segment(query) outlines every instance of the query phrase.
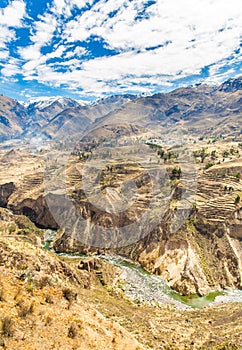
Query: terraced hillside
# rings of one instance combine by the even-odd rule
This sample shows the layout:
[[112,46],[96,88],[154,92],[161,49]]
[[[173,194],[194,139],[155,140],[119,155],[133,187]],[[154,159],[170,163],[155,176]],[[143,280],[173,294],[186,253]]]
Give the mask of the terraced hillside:
[[[53,244],[56,251],[63,252],[95,253],[109,249],[137,261],[147,270],[164,278],[171,287],[183,294],[206,294],[210,289],[241,288],[242,278],[241,242],[242,222],[241,201],[242,185],[240,177],[242,172],[241,159],[241,146],[240,142],[217,139],[192,139],[189,146],[194,155],[194,164],[196,168],[192,180],[186,180],[179,171],[179,160],[176,156],[177,146],[152,146],[148,152],[151,156],[146,161],[149,171],[144,171],[143,154],[135,154],[135,162],[120,158],[119,162],[107,163],[106,159],[95,160],[95,152],[85,151],[86,146],[81,144],[82,149],[64,153],[57,147],[54,151],[53,145],[33,154],[25,150],[15,151],[12,161],[10,152],[2,149],[2,159],[8,157],[9,162],[4,164],[0,172],[1,204],[11,209],[14,213],[27,215],[35,224],[42,228],[60,229]],[[99,169],[89,173],[86,179],[89,188],[84,187],[83,171],[87,165],[90,154],[94,157],[95,164]],[[164,177],[159,187],[154,186],[155,177],[151,178],[160,168]],[[143,213],[149,213],[148,220],[143,218]],[[177,229],[173,230],[174,222],[180,225]],[[128,190],[122,187],[125,182],[129,185]],[[71,201],[66,201],[68,195]]]

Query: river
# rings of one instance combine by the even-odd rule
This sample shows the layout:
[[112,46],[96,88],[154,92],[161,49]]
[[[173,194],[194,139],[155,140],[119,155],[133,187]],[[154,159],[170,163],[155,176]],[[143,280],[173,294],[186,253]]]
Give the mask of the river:
[[[214,306],[219,303],[238,302],[242,302],[242,290],[211,291],[206,295],[201,297],[197,295],[183,296],[180,295],[170,288],[167,284],[161,277],[150,274],[139,266],[133,263],[129,260],[117,255],[101,255],[96,257],[98,257],[116,266],[122,270],[121,277],[124,282],[122,288],[123,293],[129,298],[138,303],[144,303],[155,306],[169,305],[172,307],[179,309],[189,309],[193,308],[200,309],[204,307],[209,307]],[[46,250],[50,250],[50,242],[54,239],[55,233],[54,231],[49,231],[49,235],[46,236],[45,245]],[[83,255],[62,253],[58,254],[57,255],[69,258],[80,259],[87,257]]]

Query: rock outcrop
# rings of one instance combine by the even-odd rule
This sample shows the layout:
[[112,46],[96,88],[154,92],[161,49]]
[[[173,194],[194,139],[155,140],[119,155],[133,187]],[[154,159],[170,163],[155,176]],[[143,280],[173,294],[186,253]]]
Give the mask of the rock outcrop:
[[[66,171],[67,177],[66,184],[72,199],[68,201],[63,194],[53,193],[45,194],[41,184],[39,172],[24,176],[24,181],[20,184],[13,185],[5,184],[2,188],[12,187],[10,191],[2,191],[1,201],[16,214],[22,214],[26,215],[41,228],[59,229],[52,246],[58,252],[63,252],[87,254],[87,253],[98,254],[106,251],[118,253],[140,263],[149,272],[162,276],[170,286],[182,294],[206,294],[210,289],[242,288],[242,263],[241,250],[242,212],[240,204],[235,203],[236,194],[241,192],[241,182],[235,176],[241,168],[240,161],[228,162],[211,168],[204,173],[200,173],[197,183],[196,204],[191,208],[189,213],[180,229],[173,232],[170,226],[175,217],[184,214],[181,209],[177,208],[183,189],[179,180],[174,179],[171,198],[162,218],[154,226],[152,220],[144,221],[142,225],[134,226],[140,219],[151,203],[149,176],[144,175],[139,167],[132,163],[121,162],[110,168],[103,169],[100,183],[105,194],[107,208],[109,212],[101,209],[102,202],[91,203],[84,192],[80,187],[80,167],[83,163],[75,160],[71,163]],[[119,185],[128,179],[135,181],[138,189],[136,200],[128,209],[117,214],[112,213],[112,207],[116,202],[119,191]],[[232,187],[233,191],[224,190],[225,184],[227,188]],[[31,183],[31,189],[27,186]],[[111,192],[110,183],[113,187]]]

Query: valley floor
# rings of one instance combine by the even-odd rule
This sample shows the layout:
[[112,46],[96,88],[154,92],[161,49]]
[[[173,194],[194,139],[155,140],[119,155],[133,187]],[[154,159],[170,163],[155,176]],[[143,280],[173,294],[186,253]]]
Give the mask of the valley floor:
[[[59,257],[37,245],[33,244],[32,237],[21,236],[0,237],[0,292],[1,326],[0,347],[7,349],[61,349],[66,350],[77,349],[88,350],[102,348],[120,350],[128,349],[132,350],[145,349],[180,349],[241,349],[242,343],[242,303],[226,303],[213,307],[207,307],[201,310],[178,310],[171,306],[149,306],[131,301],[113,286],[113,280],[117,279],[118,273],[112,265],[102,261],[98,269],[89,272],[79,266],[81,259],[74,259]],[[100,280],[100,271],[102,276]]]

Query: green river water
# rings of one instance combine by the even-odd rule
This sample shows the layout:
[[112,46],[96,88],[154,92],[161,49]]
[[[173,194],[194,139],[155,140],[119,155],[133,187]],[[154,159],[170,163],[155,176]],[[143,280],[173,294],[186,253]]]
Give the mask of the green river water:
[[[150,274],[139,266],[126,259],[119,256],[107,255],[103,255],[98,257],[116,266],[122,270],[121,278],[124,280],[124,293],[131,299],[139,303],[144,302],[153,305],[158,305],[169,304],[177,308],[193,308],[200,309],[215,303],[216,302],[231,302],[235,301],[239,302],[242,301],[242,291],[237,290],[235,291],[211,291],[205,296],[194,295],[184,296],[180,295],[170,288],[163,279],[158,276]],[[89,256],[77,254],[72,254],[62,253],[57,255],[59,255],[67,258],[82,259]],[[50,246],[51,242],[54,237],[54,232],[46,242],[45,240],[45,249],[50,250]]]

